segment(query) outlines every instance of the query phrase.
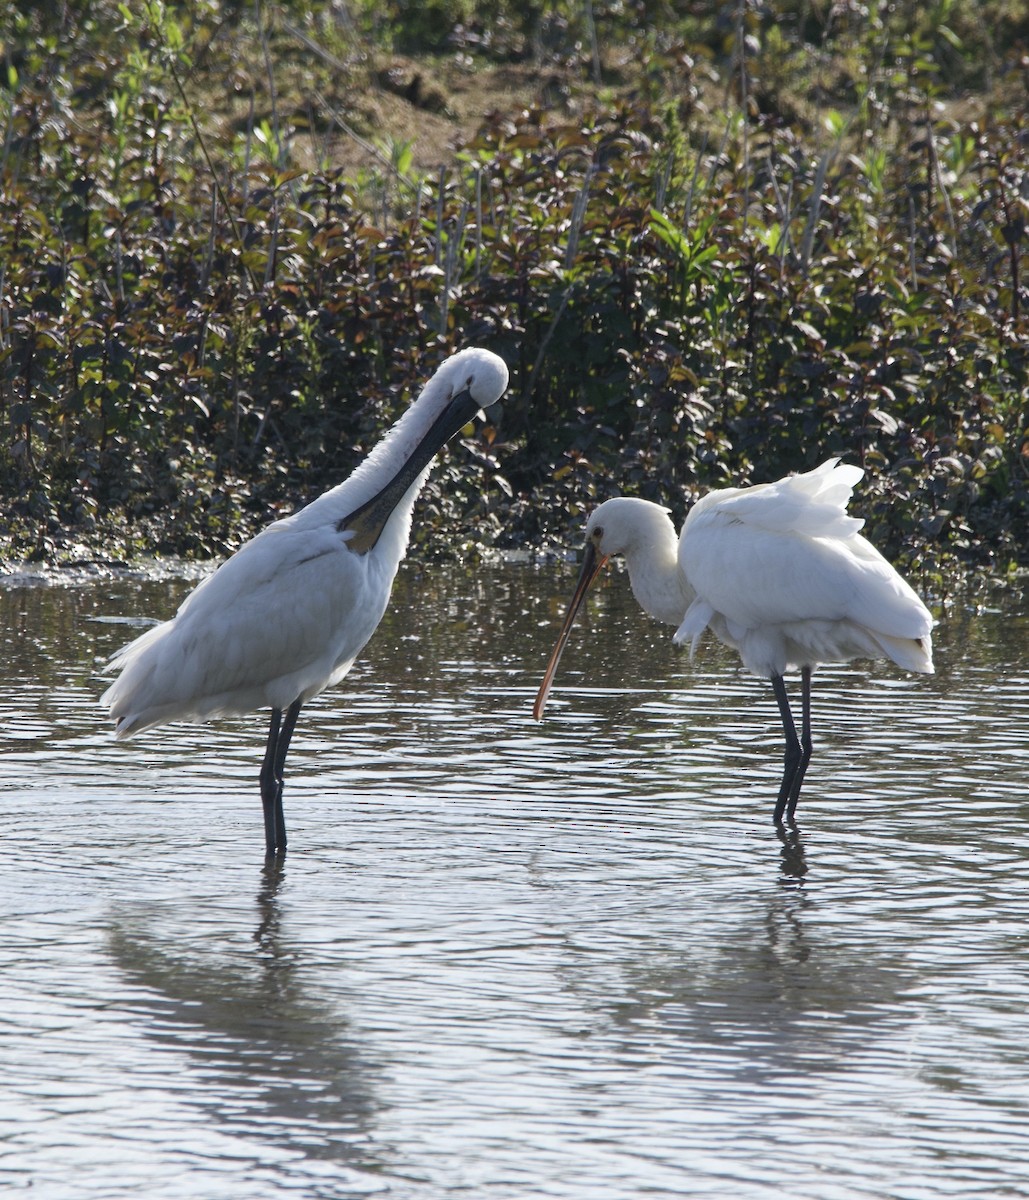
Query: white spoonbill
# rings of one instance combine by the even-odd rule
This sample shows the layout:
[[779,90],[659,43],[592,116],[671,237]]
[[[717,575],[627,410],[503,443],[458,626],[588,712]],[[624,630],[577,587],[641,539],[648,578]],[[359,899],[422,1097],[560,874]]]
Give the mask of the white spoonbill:
[[[667,509],[637,498],[615,498],[600,505],[588,519],[582,569],[534,705],[534,717],[540,719],[575,616],[589,588],[611,555],[624,555],[633,592],[641,607],[657,620],[677,626],[674,643],[690,642],[691,654],[705,629],[739,653],[747,670],[771,680],[787,740],[784,771],[774,815],[776,825],[793,816],[811,753],[811,676],[816,663],[885,657],[909,671],[932,673],[931,614],[901,576],[859,532],[864,521],[846,515],[846,506],[863,471],[832,459],[813,470],[769,484],[715,491],[697,502],[686,517],[678,542]],[[800,668],[802,687],[802,732],[799,739],[784,686],[784,672]]]
[[122,672],[101,697],[116,721],[116,737],[125,738],[153,726],[177,720],[199,720],[271,707],[271,721],[260,780],[268,854],[284,850],[287,843],[282,803],[284,761],[301,705],[344,677],[383,616],[409,538],[413,505],[438,450],[483,408],[497,402],[506,388],[509,374],[503,361],[488,350],[468,348],[445,360],[420,395],[349,478],[290,517],[276,521],[244,545],[188,596],[172,619],[144,633],[114,656],[110,664]]

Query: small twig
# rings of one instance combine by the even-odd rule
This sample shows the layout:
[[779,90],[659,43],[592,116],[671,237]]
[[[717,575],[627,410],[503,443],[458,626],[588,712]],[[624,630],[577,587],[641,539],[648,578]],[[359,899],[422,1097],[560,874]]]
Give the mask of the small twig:
[[319,57],[330,66],[339,72],[345,74],[348,70],[348,65],[323,47],[302,30],[284,18],[281,23],[283,30],[302,43],[306,48]]
[[749,136],[749,85],[747,72],[745,18],[746,0],[738,0],[736,16],[736,49],[739,59],[740,107],[743,121],[742,138],[744,185],[744,192],[742,210],[744,235],[747,231],[750,205],[749,201],[750,187]]
[[673,156],[670,152],[666,157],[663,165],[656,179],[654,202],[654,208],[659,212],[663,213],[668,188],[674,163]]
[[582,225],[589,200],[589,195],[593,174],[592,169],[587,175],[586,179],[574,202],[569,228],[565,257],[565,270],[570,269],[574,264]]
[[783,196],[776,173],[773,160],[770,164],[769,175],[776,201],[777,208],[780,220],[780,234],[778,243],[772,253],[778,253],[780,257],[780,271],[784,270],[786,255],[792,248],[790,229],[793,215],[790,210],[790,199],[792,195],[792,180],[790,181],[787,197]]
[[272,193],[272,200],[274,211],[271,232],[271,243],[268,252],[265,271],[264,284],[266,286],[273,281],[276,274],[279,233],[279,210],[278,193]]
[[914,209],[914,203],[909,191],[908,198],[908,214],[910,234],[909,239],[909,245],[910,267],[913,287],[916,291],[919,286],[919,280],[916,251],[917,237],[917,226]]
[[249,105],[244,146],[244,154],[241,186],[244,208],[248,205],[249,195],[250,169],[253,147],[255,112],[254,93],[252,89],[249,98]]
[[1003,171],[998,171],[999,198],[1005,222],[1001,229],[1001,234],[1007,246],[1011,281],[1011,317],[1013,322],[1019,321],[1020,307],[1019,244],[1024,234],[1024,222],[1012,213],[1004,187]]
[[436,219],[435,267],[441,267],[443,255],[443,238],[442,234],[443,223],[444,196],[446,180],[446,167],[441,165],[439,175],[439,180],[437,192]]
[[950,250],[952,258],[957,256],[957,233],[952,206],[943,175],[939,159],[931,115],[927,106],[926,117],[926,136],[928,149],[930,170],[930,186],[933,177],[944,203],[951,240]]
[[394,162],[378,148],[358,134],[338,113],[323,94],[317,93],[316,97],[319,103],[324,109],[335,124],[368,154],[375,159],[400,181],[413,191],[417,191],[418,183],[399,171]]
[[800,259],[802,267],[806,272],[810,262],[824,190],[825,179],[828,168],[835,153],[835,148],[823,154],[817,169],[810,204],[810,209],[802,241]]
[[592,0],[584,0],[584,13],[591,50],[592,75],[594,84],[598,86],[602,83],[600,54],[593,8]]
[[570,283],[565,290],[553,319],[542,341],[528,379],[534,381],[536,374],[540,368],[552,337],[570,299],[575,285]]
[[476,207],[475,234],[475,259],[474,277],[477,283],[480,277],[482,245],[482,220],[483,216],[482,199],[482,172],[478,165],[475,169],[475,203]]
[[[272,126],[276,144],[275,149],[277,160],[281,160],[281,152],[282,144],[278,111],[278,100],[268,40],[262,17],[262,0],[254,0],[254,16],[262,49],[263,60],[268,83],[271,106],[271,114]],[[276,166],[280,165],[280,161],[276,161]]]
[[444,263],[443,289],[441,299],[440,333],[442,337],[446,335],[451,292],[455,289],[455,282],[458,252],[463,238],[469,205],[466,200],[463,205],[455,226],[448,238]]
[[[225,196],[204,138],[173,61],[169,61],[169,71],[184,106],[189,121],[211,175],[213,187],[226,214],[241,252],[244,248],[243,238],[234,213]],[[255,294],[259,291],[259,285],[252,271],[244,261],[243,266]]]

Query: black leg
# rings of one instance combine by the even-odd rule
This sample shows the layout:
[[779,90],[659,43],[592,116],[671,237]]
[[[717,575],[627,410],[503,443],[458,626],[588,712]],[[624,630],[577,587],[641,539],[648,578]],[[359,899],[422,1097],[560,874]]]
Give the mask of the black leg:
[[802,754],[790,790],[786,813],[787,819],[792,822],[803,780],[812,754],[813,744],[811,729],[811,691],[812,669],[809,665],[802,668],[802,725],[801,746]]
[[264,758],[260,774],[260,783],[265,827],[266,851],[269,856],[286,850],[287,841],[282,800],[284,764],[289,745],[301,707],[301,700],[293,703],[286,712],[284,720],[281,709],[273,708]]
[[301,708],[301,700],[293,703],[286,713],[279,736],[275,762],[275,773],[281,789],[284,775],[284,765],[287,752]]
[[771,681],[779,708],[786,741],[783,776],[773,818],[775,825],[781,825],[791,796],[795,778],[801,767],[803,752],[790,708],[784,681],[781,675],[773,675]]
[[264,757],[260,774],[260,785],[264,819],[266,843],[266,853],[270,856],[276,852],[278,840],[278,814],[281,810],[281,795],[280,786],[276,776],[276,759],[282,715],[282,709],[273,708]]

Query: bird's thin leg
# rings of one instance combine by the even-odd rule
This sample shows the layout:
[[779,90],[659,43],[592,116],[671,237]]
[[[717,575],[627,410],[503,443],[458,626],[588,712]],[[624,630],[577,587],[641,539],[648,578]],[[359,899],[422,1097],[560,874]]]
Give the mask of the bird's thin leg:
[[284,784],[284,765],[288,749],[301,708],[302,702],[298,700],[292,703],[286,712],[277,736],[274,763],[276,852],[285,852],[287,840],[282,799]]
[[287,845],[287,839],[282,801],[284,762],[302,703],[299,699],[291,704],[284,717],[281,709],[273,708],[264,758],[260,774],[260,783],[265,825],[266,849],[268,856],[284,851]]
[[802,712],[801,757],[791,785],[786,812],[787,819],[792,822],[804,777],[812,754],[813,744],[811,729],[811,695],[812,667],[804,666],[801,673],[802,685]]
[[267,855],[273,855],[279,848],[281,830],[282,846],[286,843],[281,800],[281,767],[278,750],[283,713],[281,709],[273,707],[264,757],[260,774],[260,785],[264,819]]
[[302,705],[302,701],[298,700],[292,703],[286,713],[278,739],[275,761],[275,777],[278,783],[280,798],[282,789],[284,772],[284,763],[291,739]]
[[773,819],[776,825],[781,825],[790,797],[794,780],[800,767],[803,756],[803,752],[789,704],[784,680],[781,675],[772,675],[771,680],[779,708],[786,741],[784,765],[784,771]]

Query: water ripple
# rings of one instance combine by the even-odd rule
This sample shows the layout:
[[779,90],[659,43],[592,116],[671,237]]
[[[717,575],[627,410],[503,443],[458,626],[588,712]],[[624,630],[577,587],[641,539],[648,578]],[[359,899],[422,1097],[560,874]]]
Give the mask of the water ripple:
[[291,752],[286,804],[293,848],[282,869],[262,868],[257,776],[264,718],[171,728],[114,744],[97,709],[101,666],[141,615],[173,612],[187,581],[115,577],[0,590],[8,681],[4,718],[5,894],[0,1014],[0,1183],[44,1197],[257,1200],[279,1196],[595,1200],[673,1197],[847,1200],[1023,1195],[1029,1139],[1027,1072],[1029,800],[1026,795],[1029,624],[1014,598],[978,615],[954,609],[938,627],[940,673],[931,680],[857,666],[819,671],[815,688],[816,752],[801,801],[802,832],[778,836],[770,823],[782,752],[771,691],[713,645],[692,665],[635,609],[621,576],[604,587],[572,645],[544,724],[531,720],[531,703],[573,573],[524,567],[432,572],[404,568],[392,610],[348,682],[306,708]]

